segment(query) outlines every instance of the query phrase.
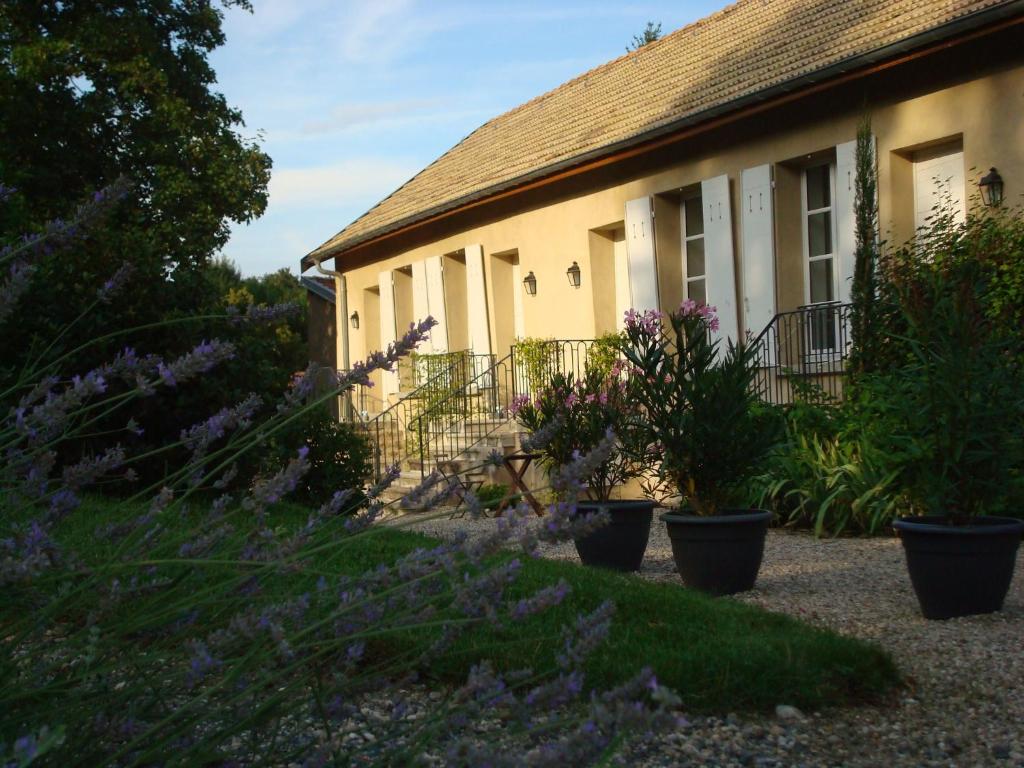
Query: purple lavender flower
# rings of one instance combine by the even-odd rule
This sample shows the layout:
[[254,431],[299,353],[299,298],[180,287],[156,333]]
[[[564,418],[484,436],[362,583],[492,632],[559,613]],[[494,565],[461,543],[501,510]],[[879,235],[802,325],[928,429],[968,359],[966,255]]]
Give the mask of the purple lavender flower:
[[262,401],[256,394],[250,394],[247,398],[232,408],[223,408],[205,421],[181,432],[181,438],[186,448],[192,451],[192,462],[196,461],[204,455],[212,443],[221,438],[229,431],[248,427]]
[[106,281],[97,292],[97,299],[103,303],[109,303],[112,298],[122,290],[134,272],[134,265],[128,261],[115,272],[113,276]]
[[157,366],[157,372],[164,385],[174,387],[211,370],[217,365],[235,356],[235,348],[233,344],[217,340],[201,342],[191,351],[169,363],[160,362]]

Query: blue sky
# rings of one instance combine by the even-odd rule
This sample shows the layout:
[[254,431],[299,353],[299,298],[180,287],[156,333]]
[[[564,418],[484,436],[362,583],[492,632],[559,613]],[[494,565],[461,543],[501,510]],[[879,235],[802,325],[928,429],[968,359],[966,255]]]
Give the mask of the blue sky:
[[593,67],[622,54],[627,43],[649,20],[660,21],[666,33],[722,7],[726,0],[650,0],[646,2],[417,2],[413,0],[253,0],[254,13],[229,9],[224,22],[227,44],[210,56],[223,94],[246,118],[245,136],[258,137],[274,162],[267,213],[248,226],[237,226],[224,252],[247,276],[286,267],[296,272],[300,258],[348,224],[485,121]]

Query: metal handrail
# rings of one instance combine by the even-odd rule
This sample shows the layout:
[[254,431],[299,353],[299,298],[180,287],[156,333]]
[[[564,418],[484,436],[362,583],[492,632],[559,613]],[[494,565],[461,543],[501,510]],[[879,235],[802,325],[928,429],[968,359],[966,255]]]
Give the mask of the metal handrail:
[[[510,353],[470,379],[460,388],[439,399],[418,414],[409,425],[409,431],[415,433],[418,439],[418,456],[421,475],[425,476],[427,461],[431,456],[442,457],[450,463],[474,448],[495,432],[511,422],[510,406],[515,395],[513,369],[513,353]],[[474,407],[476,397],[485,400],[485,408]]]
[[849,317],[852,304],[839,302],[829,302],[802,306],[790,311],[777,313],[751,343],[758,372],[755,384],[759,395],[768,402],[778,404],[791,403],[796,392],[806,386],[822,392],[830,399],[841,399],[843,392],[843,377],[846,371],[851,343]]

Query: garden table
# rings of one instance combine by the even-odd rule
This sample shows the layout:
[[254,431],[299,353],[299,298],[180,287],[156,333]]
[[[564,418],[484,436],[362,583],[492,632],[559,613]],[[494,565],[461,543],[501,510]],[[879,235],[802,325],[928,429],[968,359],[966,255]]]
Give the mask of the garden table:
[[535,513],[539,516],[543,515],[543,507],[534,496],[524,480],[525,473],[534,460],[540,457],[540,453],[530,453],[520,452],[506,455],[503,459],[503,463],[511,478],[512,484],[501,501],[495,513],[496,517],[501,515],[504,509],[513,501],[514,497],[519,496],[529,502]]

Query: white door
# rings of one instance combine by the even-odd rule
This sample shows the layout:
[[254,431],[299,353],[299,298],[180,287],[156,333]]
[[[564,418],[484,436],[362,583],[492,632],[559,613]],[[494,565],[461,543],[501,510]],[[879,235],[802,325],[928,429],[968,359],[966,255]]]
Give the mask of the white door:
[[[380,297],[380,308],[379,312],[380,324],[380,340],[382,349],[386,349],[397,340],[394,291],[392,271],[388,270],[379,273],[378,282]],[[399,386],[397,371],[391,372],[383,371],[382,376],[382,399],[386,400],[388,395],[398,392]]]
[[652,210],[650,198],[646,197],[627,201],[625,208],[625,220],[629,281],[631,296],[631,307],[639,312],[659,308],[659,299]]
[[443,278],[443,256],[425,258],[426,289],[430,315],[438,322],[431,332],[431,344],[433,352],[448,352],[448,339],[446,309]]
[[741,174],[742,277],[743,295],[743,325],[745,332],[755,338],[770,323],[776,313],[773,208],[771,167],[767,164],[743,170]]
[[[422,260],[412,263],[412,270],[413,313],[416,322],[420,322],[430,315],[426,278],[425,264]],[[421,350],[428,351],[430,346],[429,339],[421,345]]]
[[729,181],[726,174],[701,182],[701,193],[703,209],[705,267],[707,276],[706,291],[708,304],[715,307],[720,326],[717,337],[724,346],[729,339],[735,342],[739,338],[737,310]]
[[482,245],[470,245],[465,248],[468,327],[469,345],[475,355],[490,355],[491,349]]
[[516,340],[523,340],[526,336],[525,325],[524,304],[523,297],[525,289],[522,281],[523,277],[517,255],[512,264],[513,319],[514,323],[513,327]]
[[928,219],[933,218],[940,213],[950,213],[955,223],[962,224],[965,219],[965,179],[963,153],[960,149],[951,151],[947,148],[916,153],[914,162],[915,227],[920,228],[928,225]]
[[629,265],[624,230],[615,230],[612,236],[614,265],[615,295],[616,330],[622,331],[625,327],[625,314],[631,306],[631,295],[629,277]]

